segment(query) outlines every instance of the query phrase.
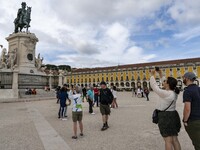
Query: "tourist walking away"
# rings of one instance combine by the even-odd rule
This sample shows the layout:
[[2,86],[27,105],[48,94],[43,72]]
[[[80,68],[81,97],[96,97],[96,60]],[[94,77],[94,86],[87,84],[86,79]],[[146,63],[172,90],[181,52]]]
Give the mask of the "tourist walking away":
[[183,78],[183,82],[187,87],[184,92],[183,95],[184,108],[183,113],[183,121],[185,128],[185,129],[193,143],[195,150],[200,150],[200,87],[199,87],[193,82],[195,81],[197,77],[196,76],[193,72],[188,72],[184,74]]
[[87,94],[87,98],[89,105],[89,113],[93,115],[95,114],[93,111],[93,106],[94,98],[93,87],[88,87]]
[[86,95],[87,97],[87,91],[85,86],[82,90],[82,100],[84,103],[84,98],[87,99]]
[[112,104],[113,99],[114,97],[112,93],[109,88],[107,88],[106,84],[103,80],[100,84],[101,86],[101,88],[99,92],[100,98],[100,111],[102,115],[103,127],[100,129],[103,131],[109,128],[108,123],[108,117],[110,114],[110,106],[108,105]]
[[144,87],[144,92],[146,96],[148,102],[149,100],[149,90],[147,86],[145,89]]
[[[151,73],[150,83],[151,87],[155,93],[159,96],[159,104],[157,110],[158,108],[158,126],[161,134],[165,142],[165,149],[168,150],[181,150],[181,147],[178,138],[178,133],[180,132],[181,124],[179,115],[177,111],[176,110],[176,103],[178,96],[179,92],[180,92],[178,87],[177,86],[177,81],[175,78],[171,77],[168,77],[166,80],[162,75],[162,74],[161,70],[158,71],[152,70]],[[163,84],[164,89],[160,89],[154,77],[155,73],[158,72],[160,77],[161,81]]]
[[77,139],[77,123],[79,123],[80,132],[80,136],[83,136],[83,125],[82,120],[83,116],[82,107],[81,89],[79,86],[76,86],[75,88],[76,94],[70,96],[69,98],[72,102],[73,103],[72,110],[72,114],[73,126],[74,136],[73,134],[72,139]]
[[99,107],[99,91],[97,86],[95,86],[94,91],[94,106],[96,103],[96,107]]
[[63,120],[68,120],[64,118],[67,117],[66,112],[67,112],[67,108],[66,101],[68,98],[67,89],[64,87],[62,87],[60,91],[58,97],[59,95],[60,104],[60,108],[58,114],[58,118],[61,118]]
[[117,99],[117,90],[116,86],[113,86],[111,90],[112,93],[114,97],[113,101],[111,105],[112,108],[118,108]]

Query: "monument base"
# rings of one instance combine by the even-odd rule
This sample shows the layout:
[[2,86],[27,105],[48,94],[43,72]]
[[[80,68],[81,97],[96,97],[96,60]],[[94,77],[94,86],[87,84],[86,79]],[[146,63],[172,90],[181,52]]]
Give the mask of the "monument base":
[[13,67],[18,69],[19,70],[19,74],[24,74],[41,75],[45,75],[45,73],[41,71],[41,67],[43,59],[40,58],[40,56],[39,54],[37,59],[35,55],[36,43],[38,42],[38,38],[36,37],[34,33],[18,32],[19,33],[14,33],[10,35],[5,39],[7,40],[9,44],[9,48],[8,52],[10,55],[9,61],[8,68],[13,69]]
[[7,89],[1,89],[0,92],[0,102],[4,102],[6,99],[6,103],[7,102],[10,102],[8,101],[7,100],[11,99],[9,100],[12,101],[16,99],[18,99],[19,95],[19,90]]

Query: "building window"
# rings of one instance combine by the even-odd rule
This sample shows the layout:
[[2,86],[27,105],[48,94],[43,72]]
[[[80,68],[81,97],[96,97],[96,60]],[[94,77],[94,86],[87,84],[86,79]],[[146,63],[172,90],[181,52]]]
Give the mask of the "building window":
[[130,80],[129,79],[127,75],[126,77],[126,81]]
[[113,77],[111,77],[111,81],[113,82]]

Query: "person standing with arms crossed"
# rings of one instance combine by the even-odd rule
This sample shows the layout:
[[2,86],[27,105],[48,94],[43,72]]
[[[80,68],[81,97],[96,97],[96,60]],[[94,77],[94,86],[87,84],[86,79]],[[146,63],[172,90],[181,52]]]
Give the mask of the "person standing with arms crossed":
[[197,77],[196,76],[193,72],[188,72],[184,74],[183,78],[183,82],[187,87],[184,92],[183,95],[184,108],[183,113],[183,123],[185,127],[185,129],[193,143],[195,150],[200,150],[200,87],[199,87],[193,82],[195,81]]
[[108,115],[110,115],[110,104],[112,104],[112,102],[114,98],[114,97],[111,91],[109,90],[111,89],[108,89],[105,82],[103,81],[99,84],[101,85],[101,89],[99,90],[100,102],[100,111],[102,115],[103,127],[102,126],[101,131],[107,130],[109,128],[108,123]]

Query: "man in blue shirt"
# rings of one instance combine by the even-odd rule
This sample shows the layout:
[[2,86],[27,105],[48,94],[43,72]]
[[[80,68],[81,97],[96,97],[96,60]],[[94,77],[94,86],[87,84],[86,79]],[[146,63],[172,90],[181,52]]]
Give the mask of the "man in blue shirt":
[[200,150],[200,87],[199,87],[193,82],[196,80],[196,76],[195,74],[191,72],[186,72],[183,77],[183,81],[184,83],[187,87],[184,92],[183,95],[184,108],[183,113],[183,121],[186,131],[188,134],[195,148],[195,150]]
[[89,105],[89,113],[93,115],[95,114],[93,111],[93,105],[94,97],[93,88],[91,87],[89,87],[87,93],[87,97]]

